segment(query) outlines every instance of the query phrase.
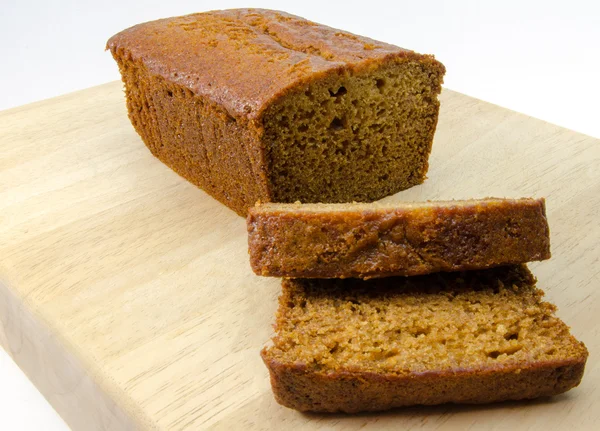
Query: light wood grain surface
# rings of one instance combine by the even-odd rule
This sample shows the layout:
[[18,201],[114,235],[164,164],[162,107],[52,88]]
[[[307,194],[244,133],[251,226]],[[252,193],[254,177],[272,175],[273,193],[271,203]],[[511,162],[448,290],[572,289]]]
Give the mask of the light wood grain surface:
[[559,306],[558,315],[572,327],[572,332],[588,346],[590,354],[583,383],[571,392],[551,399],[484,406],[445,406],[403,409],[386,413],[354,416],[301,414],[277,405],[272,398],[267,373],[258,352],[270,337],[280,281],[254,276],[249,268],[244,220],[166,168],[149,153],[127,120],[121,84],[116,82],[0,113],[0,342],[74,430],[183,429],[358,429],[364,427],[430,429],[452,428],[519,429],[592,429],[600,419],[599,365],[600,347],[600,141],[446,90],[442,94],[442,110],[427,182],[386,200],[415,200],[503,196],[546,196],[552,239],[552,260],[531,265],[549,299]]

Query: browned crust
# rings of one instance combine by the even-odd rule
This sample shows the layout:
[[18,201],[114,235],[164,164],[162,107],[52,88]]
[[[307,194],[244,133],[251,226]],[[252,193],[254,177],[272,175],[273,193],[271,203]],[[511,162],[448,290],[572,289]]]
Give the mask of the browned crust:
[[350,277],[369,278],[396,275],[410,276],[442,271],[473,270],[550,258],[550,241],[544,199],[486,199],[455,203],[413,207],[401,204],[395,207],[365,206],[355,210],[351,204],[327,211],[311,211],[300,205],[291,206],[270,205],[251,208],[247,217],[250,261],[253,270],[257,275],[311,278],[341,278]]
[[237,121],[225,112],[223,108],[194,94],[181,86],[149,73],[145,65],[130,58],[125,50],[119,49],[112,53],[119,66],[125,87],[129,117],[134,127],[152,154],[188,181],[200,187],[210,195],[242,216],[246,216],[247,208],[256,201],[270,201],[264,154],[256,131]]
[[137,25],[118,33],[108,41],[107,46],[113,53],[118,49],[125,49],[132,60],[143,62],[151,74],[157,75],[221,106],[233,117],[258,120],[269,105],[293,88],[344,70],[355,72],[377,67],[386,62],[414,60],[429,65],[441,75],[445,73],[445,67],[430,55],[425,55],[312,22],[285,12],[261,9],[233,9],[214,11],[158,20]]
[[328,374],[312,370],[306,366],[282,363],[270,357],[267,349],[263,349],[261,355],[269,370],[273,392],[277,402],[284,406],[302,411],[354,413],[364,411],[377,411],[412,405],[431,405],[449,403],[479,404],[509,400],[519,400],[560,394],[577,386],[582,379],[587,356],[561,361],[532,363],[508,367],[486,368],[475,370],[458,370],[450,372],[432,372],[406,375],[337,371]]

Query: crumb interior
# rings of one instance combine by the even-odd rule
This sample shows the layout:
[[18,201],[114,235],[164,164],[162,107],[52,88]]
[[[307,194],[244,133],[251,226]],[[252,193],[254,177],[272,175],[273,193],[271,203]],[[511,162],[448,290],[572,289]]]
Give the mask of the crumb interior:
[[526,268],[518,266],[460,273],[449,273],[407,278],[391,278],[366,281],[349,279],[343,280],[285,280],[276,325],[277,334],[268,354],[282,362],[302,364],[327,372],[355,370],[404,374],[433,371],[473,369],[567,359],[584,354],[585,348],[570,335],[567,326],[554,315],[555,306],[541,300],[543,292],[535,287],[533,278]]
[[279,202],[336,202],[371,201],[423,182],[428,166],[427,161],[436,124],[439,105],[437,97],[444,72],[436,64],[411,60],[388,64],[378,69],[360,73],[352,73],[346,70],[325,79],[318,80],[284,97],[265,113],[265,135],[271,182],[273,186],[273,200]]

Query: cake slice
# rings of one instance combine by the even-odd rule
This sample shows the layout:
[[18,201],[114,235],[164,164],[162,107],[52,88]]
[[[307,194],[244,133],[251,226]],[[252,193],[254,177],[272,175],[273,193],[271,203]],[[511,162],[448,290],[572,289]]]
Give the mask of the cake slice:
[[284,12],[260,9],[233,9],[201,13],[143,23],[122,31],[109,40],[107,46],[118,64],[125,86],[129,116],[133,125],[153,154],[175,171],[243,216],[256,201],[289,202],[327,202],[372,201],[424,182],[439,110],[438,98],[446,68],[431,55],[426,55],[322,25]]
[[475,269],[547,259],[550,255],[549,231],[543,199],[489,199],[437,202],[380,204],[376,203],[332,204],[264,204],[251,209],[247,217],[250,261],[253,270],[257,275],[308,278],[344,278],[348,277],[369,278],[397,275],[411,276],[435,272]]
[[570,335],[568,327],[554,315],[555,306],[541,300],[543,293],[535,287],[535,280],[525,266],[507,266],[487,270],[437,274],[405,278],[329,280],[309,279],[284,280],[272,345],[261,352],[270,373],[273,392],[279,404],[302,411],[345,412],[374,411],[409,405],[450,403],[482,403],[557,395],[580,384],[588,353],[584,345]]

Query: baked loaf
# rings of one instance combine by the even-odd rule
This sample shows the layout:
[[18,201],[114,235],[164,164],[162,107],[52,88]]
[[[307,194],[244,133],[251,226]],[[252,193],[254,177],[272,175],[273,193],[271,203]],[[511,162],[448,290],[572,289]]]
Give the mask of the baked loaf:
[[497,199],[490,198],[480,200],[382,204],[265,204],[250,209],[247,219],[250,261],[253,271],[259,275],[310,278],[343,278],[350,277],[369,278],[396,275],[410,276],[435,272],[486,268],[501,265],[548,259],[550,255],[549,229],[545,214],[545,203],[543,199]]
[[262,351],[262,356],[270,372],[273,391],[279,404],[302,411],[345,412],[374,411],[409,405],[450,403],[483,403],[556,395],[577,386],[582,378],[588,353],[584,345],[569,334],[568,327],[554,315],[555,306],[541,300],[543,293],[534,286],[534,279],[524,265],[460,273],[444,273],[415,277],[388,278],[366,281],[357,279],[337,280],[298,279],[283,281],[283,293],[280,298],[273,346]]
[[255,202],[328,202],[373,201],[424,181],[439,109],[438,95],[446,69],[432,57],[328,27],[282,12],[257,9],[237,9],[210,12],[160,20],[134,26],[112,37],[107,45],[119,66],[125,86],[127,105],[131,122],[153,154],[179,174],[243,216]]

